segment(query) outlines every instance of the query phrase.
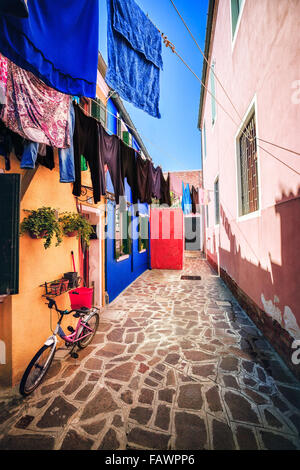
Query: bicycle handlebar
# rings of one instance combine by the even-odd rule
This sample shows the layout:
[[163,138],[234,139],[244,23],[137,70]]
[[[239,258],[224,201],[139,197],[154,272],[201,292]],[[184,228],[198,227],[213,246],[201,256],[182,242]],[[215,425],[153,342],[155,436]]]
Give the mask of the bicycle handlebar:
[[89,309],[74,309],[69,311],[67,310],[61,311],[63,310],[58,309],[57,305],[55,300],[49,297],[46,297],[48,303],[45,304],[48,305],[49,309],[51,309],[54,307],[57,312],[61,315],[64,316],[64,315],[68,315],[74,312],[79,313],[86,314]]
[[59,309],[58,308],[55,300],[49,297],[46,297],[48,303],[45,304],[48,305],[49,309],[52,309],[54,307],[57,312],[62,315],[66,315],[71,314],[74,310],[69,311],[67,310],[63,311]]

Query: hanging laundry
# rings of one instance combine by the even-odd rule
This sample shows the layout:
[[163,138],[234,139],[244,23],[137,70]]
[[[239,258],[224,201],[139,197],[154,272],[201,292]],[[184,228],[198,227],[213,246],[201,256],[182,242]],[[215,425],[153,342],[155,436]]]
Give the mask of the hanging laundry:
[[160,204],[168,205],[170,208],[172,205],[172,204],[170,192],[170,174],[169,172],[166,181],[162,172],[161,173],[161,193],[162,195],[160,200]]
[[7,79],[7,60],[0,52],[0,113],[3,105],[6,104],[6,99]]
[[99,137],[99,151],[104,165],[107,165],[108,169],[111,179],[114,190],[115,199],[117,206],[120,200],[120,196],[124,196],[125,192],[124,189],[124,185],[122,181],[122,170],[121,155],[121,151],[120,147],[121,141],[116,135],[109,135],[104,128],[100,122],[98,127]]
[[8,60],[7,92],[6,94],[7,102],[2,113],[2,119],[7,127],[30,141],[42,143],[58,148],[64,148],[70,146],[69,120],[70,104],[70,97],[55,90],[49,87],[33,74],[17,66],[12,62]]
[[52,171],[55,167],[54,154],[53,148],[44,144],[39,144],[38,150],[37,163],[43,166]]
[[188,183],[186,187],[182,181],[183,192],[182,201],[182,209],[184,214],[187,215],[191,213],[192,209],[192,204],[191,195]]
[[8,172],[11,168],[10,163],[10,155],[13,150],[18,159],[20,159],[23,153],[24,149],[25,139],[19,135],[13,132],[4,125],[2,121],[0,121],[0,155],[4,156],[5,162],[5,168]]
[[192,213],[195,214],[198,212],[199,212],[199,196],[198,191],[194,188],[196,187],[192,186],[191,194],[192,206]]
[[81,156],[81,171],[84,172],[88,170],[88,168],[86,160],[84,156],[82,154]]
[[163,69],[162,52],[162,39],[158,30],[139,7],[134,0],[107,0],[108,20],[108,32],[107,36],[108,54],[108,68],[105,81],[126,100],[155,117],[160,118],[159,106],[160,84],[160,69]]
[[154,198],[160,200],[162,196],[162,172],[161,167],[159,167],[155,168],[151,162],[150,163],[148,173],[147,185],[147,189],[146,191],[149,196],[150,196],[151,202],[153,197]]
[[74,104],[75,116],[75,126],[73,142],[74,146],[75,177],[75,181],[73,189],[73,195],[80,197],[81,193],[81,155],[84,155],[90,169],[93,188],[94,201],[96,205],[101,200],[101,196],[105,195],[105,178],[104,163],[99,149],[100,142],[99,138],[98,123],[95,119],[84,114],[84,113],[77,104]]
[[10,15],[21,18],[27,18],[29,15],[27,4],[27,0],[1,0],[0,3],[0,14],[9,15]]
[[153,180],[152,193],[152,197],[159,200],[162,198],[162,180],[163,176],[161,167],[159,165],[153,172]]
[[175,175],[171,173],[170,176],[170,190],[176,195],[180,197],[182,197],[183,192],[182,187],[182,181]]
[[[60,183],[73,183],[75,180],[74,151],[73,144],[73,138],[75,122],[75,115],[74,108],[72,103],[70,103],[70,108],[68,126],[70,135],[69,138],[71,143],[70,148],[58,149],[59,160],[60,176]],[[41,149],[41,144],[34,142],[28,142],[25,147],[21,162],[21,169],[31,169],[35,168],[35,164],[37,160],[38,155]]]
[[200,205],[204,205],[204,206],[208,205],[211,201],[209,191],[202,188],[200,188],[199,191],[199,201]]
[[146,203],[151,204],[152,200],[151,194],[149,192],[149,186],[148,182],[149,172],[149,168],[151,164],[150,160],[146,159],[145,160],[139,155],[138,155],[136,160],[137,168],[137,180],[139,200],[142,203]]
[[91,97],[96,97],[96,89],[98,58],[99,12],[99,0],[50,0],[28,0],[29,19],[18,18],[10,15],[0,15],[0,51],[8,58],[21,67],[33,73],[50,86],[61,92],[72,95]]
[[132,203],[135,204],[138,202],[138,196],[137,173],[137,169],[135,152],[132,148],[127,145],[122,141],[120,142],[121,160],[121,165],[122,183],[125,189],[125,185],[124,180],[126,176],[128,184],[131,188],[132,196]]

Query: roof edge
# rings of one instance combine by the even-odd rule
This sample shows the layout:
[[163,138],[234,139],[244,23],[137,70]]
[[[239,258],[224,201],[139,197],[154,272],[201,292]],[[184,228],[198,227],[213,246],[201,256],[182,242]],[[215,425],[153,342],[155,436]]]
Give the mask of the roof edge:
[[[205,49],[204,54],[208,61],[209,59],[209,55],[211,43],[213,24],[214,15],[217,4],[217,0],[209,0],[208,13],[205,44]],[[203,59],[202,77],[201,80],[202,81],[201,88],[200,101],[198,119],[198,124],[197,126],[199,130],[202,130],[201,127],[203,108],[205,93],[205,89],[203,85],[206,83],[208,66],[206,61]]]
[[[150,155],[131,118],[127,110],[126,109],[124,104],[118,93],[113,90],[109,87],[111,92],[114,92],[110,97],[119,110],[122,118],[124,122],[127,126],[131,128],[132,135],[133,135],[136,141],[140,147],[144,155],[147,159],[152,160]],[[98,51],[98,69],[104,80],[106,75],[107,65],[101,53]]]

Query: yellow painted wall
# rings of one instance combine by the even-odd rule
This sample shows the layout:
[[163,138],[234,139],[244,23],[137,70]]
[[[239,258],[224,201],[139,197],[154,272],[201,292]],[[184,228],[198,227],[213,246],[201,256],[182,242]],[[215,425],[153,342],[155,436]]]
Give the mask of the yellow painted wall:
[[[4,303],[0,305],[0,339],[5,341],[8,354],[7,365],[0,365],[0,385],[14,385],[20,380],[27,365],[33,356],[51,334],[49,310],[45,304],[46,299],[42,297],[44,290],[40,285],[46,281],[51,281],[61,278],[65,272],[73,271],[71,251],[74,251],[76,268],[79,272],[78,240],[74,238],[63,237],[63,242],[59,247],[55,247],[53,243],[49,249],[45,250],[43,244],[43,240],[33,240],[26,234],[20,238],[20,273],[19,294],[7,298]],[[72,184],[63,184],[59,182],[59,167],[57,151],[55,154],[55,168],[51,171],[40,165],[21,203],[20,211],[21,221],[26,215],[22,209],[32,210],[44,206],[49,206],[56,209],[60,212],[68,211],[77,212],[76,201],[72,193]],[[56,298],[60,309],[69,309],[70,305],[68,293]],[[11,172],[24,174],[17,159],[13,156],[11,160],[12,167]],[[71,316],[65,318],[62,325],[65,330],[68,325],[75,326],[76,320]],[[52,326],[56,325],[57,315],[53,310],[52,319]],[[4,167],[3,161],[0,157],[0,168]]]
[[[46,281],[50,281],[61,278],[65,272],[73,271],[71,251],[74,251],[76,270],[79,270],[78,240],[74,238],[63,237],[63,242],[59,247],[55,247],[53,243],[49,249],[45,250],[43,246],[43,240],[33,240],[27,234],[20,238],[19,289],[19,294],[5,298],[4,303],[0,304],[0,340],[4,341],[6,346],[6,365],[0,364],[0,387],[18,384],[26,367],[33,356],[51,334],[50,325],[50,312],[45,304],[46,299],[42,297],[44,290],[40,285]],[[52,207],[61,212],[68,211],[77,212],[76,201],[72,193],[72,184],[63,184],[59,182],[59,169],[58,154],[55,150],[55,168],[51,171],[40,165],[21,203],[20,211],[21,221],[25,216],[23,209],[36,209],[43,206]],[[102,268],[103,290],[103,305],[105,298],[105,273],[104,208],[106,201],[104,196],[98,206],[102,206],[102,234],[103,238],[102,249]],[[70,305],[68,293],[56,298],[60,309],[69,309]],[[20,162],[12,154],[11,159],[11,173],[18,173],[22,175],[26,172],[20,169]],[[82,185],[92,187],[90,172],[82,172]],[[62,326],[65,330],[68,325],[75,326],[76,320],[71,316],[65,318]],[[98,85],[97,87],[97,96],[106,105],[106,97]],[[55,326],[57,317],[53,310],[52,317],[52,325]],[[0,170],[5,168],[4,159],[0,157]]]

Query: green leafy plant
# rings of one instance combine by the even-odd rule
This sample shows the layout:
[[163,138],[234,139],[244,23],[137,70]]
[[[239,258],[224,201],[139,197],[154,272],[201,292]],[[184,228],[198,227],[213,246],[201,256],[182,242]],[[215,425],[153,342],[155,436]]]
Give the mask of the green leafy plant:
[[88,247],[90,243],[91,234],[95,233],[93,228],[87,219],[80,214],[76,213],[66,212],[61,215],[59,219],[60,223],[62,224],[62,228],[63,232],[67,235],[71,233],[77,232],[77,238],[81,237],[86,243]]
[[44,248],[46,249],[50,247],[52,239],[55,235],[56,239],[56,246],[60,245],[62,241],[62,231],[60,225],[58,221],[58,214],[56,210],[50,207],[42,207],[36,210],[24,210],[30,214],[21,222],[20,228],[20,235],[23,235],[28,232],[32,236],[36,238],[41,238],[45,239]]

